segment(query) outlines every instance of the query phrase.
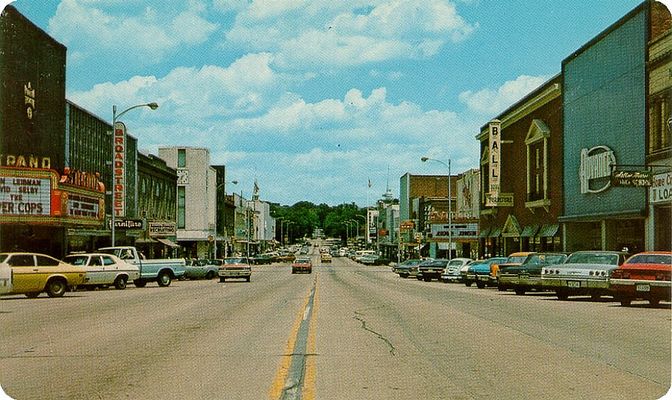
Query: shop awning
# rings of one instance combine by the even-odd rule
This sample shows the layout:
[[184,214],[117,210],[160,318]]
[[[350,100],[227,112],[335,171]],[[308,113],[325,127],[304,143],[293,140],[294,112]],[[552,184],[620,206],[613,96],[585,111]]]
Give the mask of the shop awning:
[[488,236],[489,237],[498,237],[502,234],[501,233],[502,228],[493,228],[490,232]]
[[529,225],[525,226],[520,236],[523,237],[534,237],[539,229],[539,225],[537,224],[531,224],[533,225]]
[[482,238],[488,237],[489,231],[490,233],[490,228],[484,228],[480,230],[479,237]]
[[174,242],[168,239],[164,238],[156,238],[157,240],[167,246],[175,248],[179,248],[180,246]]
[[552,237],[556,235],[559,227],[559,224],[544,224],[537,235],[539,237]]

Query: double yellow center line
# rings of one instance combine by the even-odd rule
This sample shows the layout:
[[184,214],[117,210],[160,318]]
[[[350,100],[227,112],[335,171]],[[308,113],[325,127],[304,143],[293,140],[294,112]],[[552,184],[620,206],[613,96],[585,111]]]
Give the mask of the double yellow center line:
[[315,342],[315,319],[317,303],[317,277],[316,277],[301,309],[297,316],[288,339],[285,351],[269,392],[269,398],[273,400],[285,400],[294,399],[313,400],[315,396]]

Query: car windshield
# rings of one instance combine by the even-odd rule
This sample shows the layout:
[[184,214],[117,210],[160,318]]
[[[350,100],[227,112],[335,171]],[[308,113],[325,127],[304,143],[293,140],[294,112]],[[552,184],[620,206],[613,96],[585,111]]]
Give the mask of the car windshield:
[[569,256],[565,262],[567,264],[595,264],[614,265],[618,265],[619,256],[618,254],[598,253],[582,252],[580,253],[574,253]]
[[242,257],[231,257],[233,258],[228,258],[224,259],[224,264],[247,264],[247,259]]
[[411,266],[419,264],[422,261],[418,259],[410,259],[401,263],[401,265],[405,265],[406,266],[410,265]]
[[658,254],[640,254],[632,257],[628,260],[627,264],[653,264],[672,265],[672,255]]
[[506,263],[521,263],[525,260],[527,256],[510,256],[506,261]]
[[308,258],[297,258],[296,261],[296,263],[310,263],[310,259]]
[[566,255],[562,254],[533,254],[528,257],[525,264],[530,265],[535,265],[556,264],[562,263],[566,260]]
[[448,263],[449,266],[458,266],[463,265],[463,261],[461,260],[453,260]]
[[0,254],[0,263],[5,261],[8,257],[8,255],[6,254]]
[[88,256],[76,255],[69,255],[64,258],[63,261],[70,264],[78,266],[86,265],[88,260]]

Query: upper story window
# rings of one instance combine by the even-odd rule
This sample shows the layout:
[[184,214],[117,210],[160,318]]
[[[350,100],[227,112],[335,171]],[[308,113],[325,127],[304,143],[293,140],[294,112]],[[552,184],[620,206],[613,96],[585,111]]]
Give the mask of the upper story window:
[[671,90],[666,90],[662,92],[652,95],[649,99],[649,143],[648,147],[649,153],[654,153],[662,150],[669,149],[672,144],[672,128],[670,102]]
[[527,192],[526,207],[530,208],[543,207],[547,209],[550,204],[548,189],[549,149],[550,129],[542,120],[534,119],[529,129],[525,140],[526,150],[526,158]]
[[180,168],[185,168],[186,166],[186,149],[178,149],[177,156],[177,167]]

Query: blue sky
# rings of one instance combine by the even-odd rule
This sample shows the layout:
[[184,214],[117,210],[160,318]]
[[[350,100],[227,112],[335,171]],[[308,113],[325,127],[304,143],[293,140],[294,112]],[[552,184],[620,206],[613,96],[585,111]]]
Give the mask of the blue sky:
[[161,107],[155,111],[140,109],[126,114],[123,119],[142,150],[156,154],[159,146],[189,146],[210,148],[211,164],[227,164],[227,180],[237,180],[240,184],[226,188],[249,196],[256,178],[262,200],[291,205],[302,200],[333,205],[354,202],[361,206],[380,198],[388,185],[398,197],[400,176],[407,172],[418,174],[447,174],[446,168],[438,163],[420,163],[422,155],[451,162],[453,174],[478,167],[478,144],[474,137],[482,125],[560,71],[562,60],[639,4],[637,0],[500,1],[472,0],[208,0],[60,0],[19,0],[12,3],[20,12],[68,48],[66,92],[68,99],[110,122],[113,103],[121,109],[134,104],[156,101]]

